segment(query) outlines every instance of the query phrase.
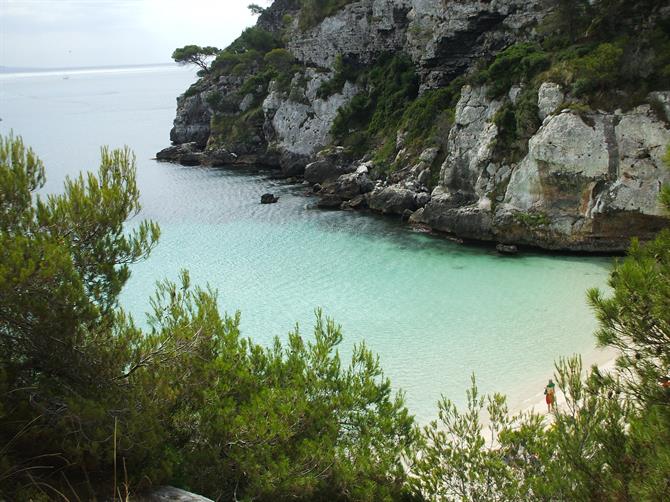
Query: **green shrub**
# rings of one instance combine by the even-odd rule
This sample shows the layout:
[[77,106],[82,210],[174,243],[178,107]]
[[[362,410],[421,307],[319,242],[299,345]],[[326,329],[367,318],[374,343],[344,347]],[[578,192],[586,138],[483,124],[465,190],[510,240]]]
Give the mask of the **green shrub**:
[[517,43],[500,52],[489,66],[473,77],[476,83],[487,85],[489,97],[496,98],[502,96],[515,84],[530,82],[532,78],[549,67],[551,63],[549,56],[537,45],[529,43]]
[[32,151],[25,149],[20,139],[0,137],[0,352],[0,498],[6,500],[107,500],[110,492],[127,499],[152,485],[176,484],[218,500],[402,500],[406,493],[404,454],[414,444],[417,435],[401,394],[393,391],[374,354],[362,344],[356,346],[348,364],[337,352],[342,339],[340,327],[317,311],[313,336],[305,339],[297,330],[266,348],[240,336],[239,317],[220,314],[216,295],[210,290],[192,286],[187,272],[182,272],[179,284],[161,282],[153,298],[148,330],[141,330],[118,306],[118,298],[130,274],[129,265],[147,256],[158,239],[158,227],[150,221],[127,227],[125,221],[139,212],[139,195],[135,181],[134,158],[129,150],[103,151],[100,172],[67,180],[64,192],[39,200],[34,193],[44,185],[44,167]]
[[317,96],[324,99],[342,91],[344,85],[347,81],[356,82],[360,76],[363,70],[352,58],[343,58],[340,54],[336,58],[333,68],[335,72],[334,77],[323,83],[317,91]]
[[264,59],[264,63],[276,71],[277,73],[284,74],[291,72],[295,63],[295,59],[289,51],[283,48],[274,48],[265,54]]
[[513,163],[518,162],[526,155],[528,148],[528,141],[539,128],[541,124],[539,120],[537,102],[538,97],[536,88],[530,86],[523,89],[517,97],[516,104],[506,101],[494,116],[493,121],[499,130],[496,139],[494,155],[500,161]]
[[[333,137],[343,145],[351,146],[356,154],[360,154],[379,145],[385,138],[395,133],[406,107],[416,98],[418,91],[418,79],[412,63],[405,55],[385,56],[378,63],[361,73],[358,79],[359,84],[365,86],[365,90],[353,98],[349,104],[340,109],[332,127]],[[355,144],[352,144],[352,133],[356,133]]]

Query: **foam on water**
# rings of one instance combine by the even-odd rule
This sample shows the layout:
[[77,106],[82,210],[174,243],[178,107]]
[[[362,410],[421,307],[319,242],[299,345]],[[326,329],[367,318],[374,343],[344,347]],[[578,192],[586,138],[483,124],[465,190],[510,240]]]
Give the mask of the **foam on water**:
[[[311,209],[314,199],[305,195],[305,188],[287,185],[259,173],[158,164],[150,158],[166,143],[177,95],[193,80],[192,73],[180,69],[76,74],[69,79],[45,76],[0,80],[0,130],[4,133],[13,128],[46,161],[49,190],[57,190],[65,175],[96,167],[100,144],[130,145],[138,155],[138,174],[145,216],[160,222],[163,238],[149,260],[134,267],[132,278],[122,297],[123,304],[141,321],[157,279],[176,279],[181,268],[188,268],[195,283],[208,283],[219,291],[221,307],[230,312],[241,310],[243,334],[265,344],[275,336],[283,337],[298,322],[303,333],[309,334],[316,306],[342,324],[345,338],[341,353],[348,355],[353,344],[364,341],[380,356],[382,365],[396,387],[405,390],[411,409],[422,422],[435,416],[436,402],[442,393],[462,403],[471,373],[475,371],[482,390],[508,392],[517,402],[528,390],[529,382],[538,382],[551,373],[556,356],[593,350],[594,319],[585,302],[586,288],[605,285],[610,259],[531,254],[506,258],[485,247],[469,247],[415,232],[388,219],[355,213],[327,212]],[[270,190],[281,197],[278,204],[259,205],[260,195]]]

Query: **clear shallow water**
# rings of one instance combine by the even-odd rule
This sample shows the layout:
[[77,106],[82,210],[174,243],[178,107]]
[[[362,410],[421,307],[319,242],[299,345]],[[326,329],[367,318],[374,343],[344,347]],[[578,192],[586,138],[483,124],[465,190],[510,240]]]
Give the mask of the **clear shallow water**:
[[[176,279],[181,268],[188,268],[195,283],[208,283],[219,291],[221,307],[230,313],[241,310],[243,334],[266,344],[276,335],[282,337],[299,321],[303,334],[310,334],[314,309],[319,306],[344,327],[343,354],[348,354],[353,344],[364,340],[379,355],[383,366],[395,386],[406,391],[408,404],[421,422],[435,417],[436,403],[442,393],[462,404],[471,373],[475,371],[481,390],[505,392],[516,402],[529,395],[530,387],[552,373],[554,360],[560,355],[592,351],[595,321],[585,302],[586,288],[604,285],[611,259],[529,254],[519,257],[501,257],[489,248],[459,246],[446,240],[416,233],[387,219],[351,213],[310,210],[313,199],[305,196],[303,188],[288,185],[258,173],[158,164],[150,158],[167,144],[176,98],[193,80],[193,72],[178,68],[144,70],[71,73],[65,81],[62,73],[22,76],[0,76],[0,131],[20,133],[45,161],[48,179],[47,190],[58,190],[65,175],[97,167],[100,145],[129,146],[136,152],[145,216],[160,222],[163,238],[149,260],[135,266],[121,303],[141,321],[157,279]],[[279,204],[259,205],[260,194],[271,191],[280,196]]]

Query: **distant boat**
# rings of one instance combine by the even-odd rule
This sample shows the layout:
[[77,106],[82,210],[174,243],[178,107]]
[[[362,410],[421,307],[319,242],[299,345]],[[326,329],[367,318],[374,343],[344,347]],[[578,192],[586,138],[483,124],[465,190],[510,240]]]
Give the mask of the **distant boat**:
[[64,80],[68,80],[70,77],[68,75],[64,75],[63,78]]

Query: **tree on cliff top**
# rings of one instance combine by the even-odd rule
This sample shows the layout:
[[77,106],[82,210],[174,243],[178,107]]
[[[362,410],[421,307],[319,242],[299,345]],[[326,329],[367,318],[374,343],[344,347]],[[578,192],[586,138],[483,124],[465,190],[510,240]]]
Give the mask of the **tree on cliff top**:
[[172,57],[174,61],[181,65],[193,64],[201,68],[201,71],[205,73],[209,73],[209,66],[208,61],[219,53],[221,49],[211,46],[202,47],[195,45],[188,45],[181,48],[178,48],[173,52]]

